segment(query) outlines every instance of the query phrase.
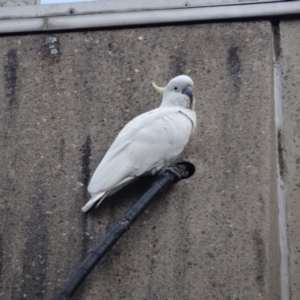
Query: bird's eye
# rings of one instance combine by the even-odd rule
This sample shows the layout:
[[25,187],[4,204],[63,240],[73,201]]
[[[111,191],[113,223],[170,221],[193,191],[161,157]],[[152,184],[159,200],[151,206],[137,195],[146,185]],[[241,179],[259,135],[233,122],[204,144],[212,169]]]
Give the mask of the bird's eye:
[[177,90],[179,88],[175,87],[174,86],[174,90]]

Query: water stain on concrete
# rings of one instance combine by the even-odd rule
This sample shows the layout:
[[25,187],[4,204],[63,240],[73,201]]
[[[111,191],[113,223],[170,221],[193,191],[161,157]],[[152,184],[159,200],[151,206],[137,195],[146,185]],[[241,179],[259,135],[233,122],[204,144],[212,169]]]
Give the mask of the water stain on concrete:
[[8,113],[8,123],[10,127],[14,121],[15,110],[17,107],[17,86],[18,72],[17,74],[18,68],[18,62],[17,51],[14,49],[9,49],[6,55],[6,58],[4,66],[4,81],[6,97],[6,102]]
[[274,45],[274,58],[276,62],[278,62],[281,54],[281,42],[280,25],[280,19],[278,18],[274,18],[272,21],[272,26]]
[[256,282],[258,286],[261,293],[264,293],[264,290],[265,280],[264,276],[266,265],[265,243],[263,238],[259,229],[255,229],[253,232],[253,236],[252,236],[254,244],[254,248],[256,257]]
[[[80,181],[81,181],[83,185],[82,187],[82,191],[80,195],[83,199],[84,203],[88,201],[89,197],[88,191],[87,190],[90,178],[90,168],[91,146],[91,139],[89,135],[87,135],[84,143],[80,149],[81,155],[81,168]],[[87,247],[89,240],[87,234],[86,236],[87,226],[87,214],[82,213],[81,215],[82,231],[83,235],[82,240],[82,248],[81,255],[82,259],[85,258],[87,251]]]
[[286,171],[286,167],[284,157],[284,150],[282,134],[281,130],[278,130],[277,135],[277,146],[278,156],[279,172],[281,177],[284,178]]
[[81,182],[82,182],[84,186],[83,187],[85,191],[87,191],[88,183],[89,185],[90,175],[90,169],[89,164],[90,166],[91,147],[91,139],[89,135],[87,135],[86,139],[81,149],[79,150],[82,152],[81,161]]
[[28,299],[43,299],[46,286],[45,286],[48,258],[48,230],[44,213],[43,203],[47,198],[40,183],[36,185],[36,190],[31,200],[30,198],[30,217],[26,225],[26,240],[22,257],[23,267],[21,276],[23,284],[22,295],[15,295],[14,299],[19,299],[23,298],[23,291],[26,286],[26,294]]
[[239,55],[239,51],[240,51],[239,47],[235,45],[231,45],[229,49],[228,50],[227,59],[227,63],[230,81],[233,92],[238,93],[239,93],[240,90],[242,70],[241,69],[241,61]]

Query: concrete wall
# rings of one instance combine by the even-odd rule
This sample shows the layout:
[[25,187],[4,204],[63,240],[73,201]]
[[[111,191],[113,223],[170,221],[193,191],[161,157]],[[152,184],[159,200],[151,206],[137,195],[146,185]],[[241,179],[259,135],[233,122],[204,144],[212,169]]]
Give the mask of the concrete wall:
[[195,164],[198,170],[192,178],[178,183],[152,206],[95,269],[73,299],[107,299],[234,300],[280,300],[280,259],[278,235],[277,182],[276,166],[277,162],[274,117],[272,42],[273,32],[270,22],[260,22],[228,23],[45,34],[4,36],[0,38],[0,60],[2,67],[0,74],[0,150],[1,278],[0,299],[52,299],[85,256],[87,252],[147,187],[147,180],[134,184],[109,199],[98,209],[86,215],[81,214],[81,207],[88,198],[86,187],[92,173],[119,131],[134,116],[158,106],[161,101],[149,85],[152,80],[163,86],[170,78],[183,73],[188,74],[194,79],[197,99],[196,107],[199,123],[196,135],[183,156]]
[[290,283],[290,300],[298,300],[300,296],[300,286],[299,282],[300,276],[300,234],[299,230],[300,220],[300,208],[299,204],[300,194],[300,138],[300,95],[299,91],[300,77],[300,21],[283,21],[280,26],[281,32],[281,47],[282,51],[281,55],[282,65],[283,89],[284,117],[283,143],[284,169],[285,192],[287,204],[287,224],[288,232]]

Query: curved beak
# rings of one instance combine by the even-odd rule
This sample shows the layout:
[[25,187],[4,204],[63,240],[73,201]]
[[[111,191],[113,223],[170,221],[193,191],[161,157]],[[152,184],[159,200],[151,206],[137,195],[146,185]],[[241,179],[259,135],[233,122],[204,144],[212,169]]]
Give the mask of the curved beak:
[[193,96],[192,87],[189,86],[187,87],[186,88],[182,90],[182,94],[184,94],[188,96],[191,102],[193,101]]

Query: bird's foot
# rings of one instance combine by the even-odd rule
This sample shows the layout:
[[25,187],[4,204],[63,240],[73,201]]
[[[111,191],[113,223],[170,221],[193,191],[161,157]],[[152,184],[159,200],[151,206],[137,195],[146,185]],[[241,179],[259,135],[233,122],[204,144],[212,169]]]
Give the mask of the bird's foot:
[[178,173],[174,167],[168,167],[161,169],[158,173],[158,175],[160,175],[164,173],[164,172],[168,172],[172,174],[179,180],[180,180],[182,176]]

